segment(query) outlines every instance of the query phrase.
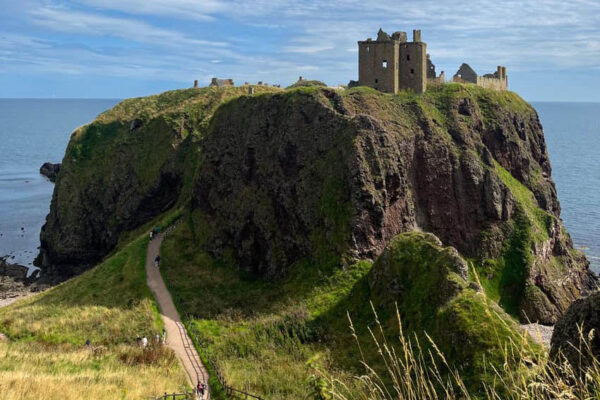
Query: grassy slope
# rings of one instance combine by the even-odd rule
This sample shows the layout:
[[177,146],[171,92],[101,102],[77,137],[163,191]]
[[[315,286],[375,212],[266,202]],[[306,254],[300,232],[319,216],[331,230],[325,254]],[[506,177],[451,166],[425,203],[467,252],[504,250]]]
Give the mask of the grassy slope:
[[[181,224],[163,245],[162,254],[164,262],[163,274],[176,294],[179,309],[194,315],[193,320],[204,342],[208,344],[228,381],[233,385],[270,398],[285,399],[305,398],[309,392],[314,396],[323,375],[349,383],[352,375],[361,371],[359,351],[350,331],[346,313],[351,316],[367,362],[380,370],[384,368],[370,338],[369,328],[375,320],[370,308],[371,292],[367,279],[372,268],[372,263],[363,262],[341,269],[330,270],[306,261],[297,264],[288,278],[276,283],[262,281],[237,271],[233,265],[212,259],[209,255],[195,250],[191,223]],[[463,285],[460,294],[442,306],[431,304],[430,315],[425,315],[424,303],[431,302],[428,296],[407,296],[408,301],[398,304],[402,314],[411,317],[413,332],[429,331],[454,360],[460,360],[459,366],[467,383],[476,388],[483,378],[492,384],[483,367],[492,360],[498,366],[504,361],[503,347],[521,340],[514,323],[482,293],[477,293]],[[416,269],[412,273],[421,278],[412,291],[419,291],[418,287],[434,285],[435,280],[423,271],[436,270],[445,266],[445,258],[434,255],[421,257],[410,245],[415,238],[409,235],[401,242],[404,246],[396,254],[403,262],[396,265],[413,265]],[[394,314],[389,307],[378,307],[379,317],[392,336],[395,331]],[[444,334],[451,325],[453,335]],[[430,294],[431,288],[423,291]]]
[[[84,388],[88,399],[137,399],[179,389],[186,385],[185,376],[173,354],[169,351],[151,350],[144,353],[136,346],[136,335],[152,335],[160,330],[162,324],[150,292],[145,283],[145,261],[147,242],[146,237],[135,240],[93,269],[48,291],[0,310],[0,330],[10,338],[10,342],[0,343],[0,386],[9,399],[39,398],[52,399],[80,399]],[[84,343],[89,338],[92,344],[92,349],[85,348]]]

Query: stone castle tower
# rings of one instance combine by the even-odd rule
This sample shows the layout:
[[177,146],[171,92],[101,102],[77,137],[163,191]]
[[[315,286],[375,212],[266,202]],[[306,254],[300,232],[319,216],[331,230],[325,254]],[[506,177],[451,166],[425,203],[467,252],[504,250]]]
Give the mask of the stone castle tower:
[[421,42],[421,30],[413,30],[413,41],[408,43],[406,32],[394,32],[391,37],[380,28],[376,42],[370,38],[365,41],[358,41],[359,53],[359,85],[372,87],[380,91],[394,94],[403,89],[411,89],[416,93],[424,93],[427,85],[427,60],[426,43]]

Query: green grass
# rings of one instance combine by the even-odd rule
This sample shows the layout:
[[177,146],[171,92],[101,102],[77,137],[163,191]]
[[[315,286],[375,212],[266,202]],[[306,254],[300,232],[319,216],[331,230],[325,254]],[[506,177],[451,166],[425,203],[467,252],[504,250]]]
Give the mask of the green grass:
[[[186,383],[185,376],[172,352],[149,348],[145,353],[138,348],[135,339],[138,335],[151,337],[163,327],[156,305],[146,284],[145,265],[147,239],[144,235],[124,247],[95,268],[40,294],[0,309],[0,331],[9,337],[9,343],[0,343],[0,352],[5,355],[0,362],[0,386],[14,388],[16,398],[35,398],[44,393],[44,399],[78,399],[83,386],[89,389],[90,397],[99,399],[126,398],[139,398],[181,389]],[[93,346],[87,349],[84,344],[88,338]]]
[[[433,245],[430,253],[425,251],[418,234],[409,234],[403,237],[393,262],[397,269],[390,273],[399,280],[412,283],[405,298],[396,298],[378,289],[374,292],[369,278],[374,268],[382,268],[378,263],[362,262],[342,268],[302,261],[297,263],[286,278],[276,281],[265,281],[237,269],[233,263],[215,259],[196,247],[191,224],[187,218],[164,243],[162,250],[164,265],[162,272],[176,298],[180,311],[194,315],[193,322],[201,337],[218,360],[221,371],[232,385],[269,398],[286,399],[298,398],[316,390],[320,381],[316,369],[353,386],[351,377],[362,369],[345,314],[349,312],[355,323],[357,335],[365,342],[369,342],[369,328],[374,322],[369,302],[372,293],[373,299],[386,299],[388,305],[398,300],[407,330],[421,334],[424,328],[437,338],[445,349],[455,350],[452,356],[466,376],[466,380],[473,388],[486,375],[477,369],[486,363],[484,357],[498,365],[502,363],[501,349],[506,340],[519,339],[514,323],[495,305],[485,299],[485,295],[466,288],[467,283],[451,273],[441,273],[455,257],[446,249],[440,254]],[[439,293],[442,287],[455,287],[459,294],[449,295],[449,300],[436,303],[430,293]],[[376,349],[367,343],[363,349],[369,362],[381,370]],[[384,326],[391,327],[393,313],[385,304],[378,307]],[[469,346],[456,348],[457,336],[466,340]],[[456,337],[446,331],[445,324],[454,328]],[[414,269],[405,269],[410,264]]]

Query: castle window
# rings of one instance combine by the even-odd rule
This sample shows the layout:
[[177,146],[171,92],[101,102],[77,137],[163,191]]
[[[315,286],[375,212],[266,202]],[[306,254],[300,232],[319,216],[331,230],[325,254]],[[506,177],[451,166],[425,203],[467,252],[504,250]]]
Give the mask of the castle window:
[[408,53],[406,58],[408,62],[409,60],[410,62],[410,56]]
[[387,66],[387,60],[383,60],[382,63],[382,68],[387,68],[388,64]]
[[414,69],[411,69],[410,72],[412,74],[414,74]]
[[375,79],[375,83],[378,83],[378,79]]

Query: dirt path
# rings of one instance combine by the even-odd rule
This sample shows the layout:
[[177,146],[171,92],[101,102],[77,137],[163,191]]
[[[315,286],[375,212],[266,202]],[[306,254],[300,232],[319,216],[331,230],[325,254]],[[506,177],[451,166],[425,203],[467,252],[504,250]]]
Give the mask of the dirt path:
[[[198,382],[205,382],[208,389],[208,381],[209,375],[200,358],[182,322],[160,273],[154,262],[155,257],[159,254],[160,248],[164,235],[160,233],[157,238],[153,239],[148,246],[146,262],[147,282],[158,304],[161,316],[164,322],[167,335],[167,345],[172,348],[184,367],[190,384],[194,388]],[[211,394],[207,391],[204,396],[204,399],[209,399]]]

